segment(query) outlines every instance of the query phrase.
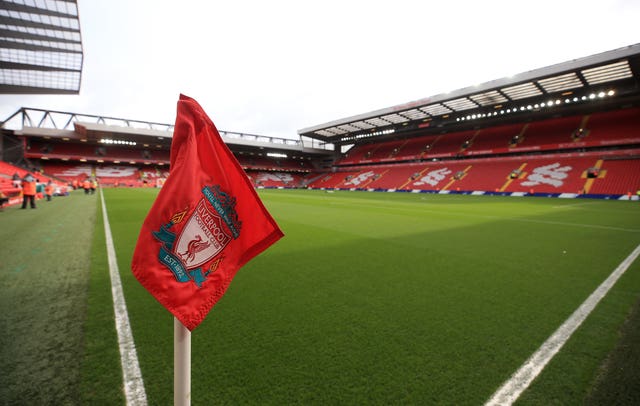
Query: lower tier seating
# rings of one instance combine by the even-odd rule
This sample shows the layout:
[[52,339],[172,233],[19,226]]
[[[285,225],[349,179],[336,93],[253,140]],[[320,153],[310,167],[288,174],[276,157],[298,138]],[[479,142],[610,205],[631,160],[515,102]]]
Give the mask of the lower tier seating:
[[640,189],[640,150],[634,154],[627,151],[626,156],[620,156],[613,152],[601,152],[528,156],[459,160],[371,166],[362,166],[356,169],[332,172],[318,178],[309,184],[310,188],[423,190],[430,191],[470,191],[503,192],[595,194],[626,194]]

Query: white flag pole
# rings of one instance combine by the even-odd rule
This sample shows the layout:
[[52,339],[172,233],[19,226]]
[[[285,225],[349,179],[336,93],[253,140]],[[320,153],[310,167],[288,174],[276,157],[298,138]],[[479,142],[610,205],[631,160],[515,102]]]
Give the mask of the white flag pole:
[[174,317],[174,406],[189,406],[191,398],[191,333],[178,319]]

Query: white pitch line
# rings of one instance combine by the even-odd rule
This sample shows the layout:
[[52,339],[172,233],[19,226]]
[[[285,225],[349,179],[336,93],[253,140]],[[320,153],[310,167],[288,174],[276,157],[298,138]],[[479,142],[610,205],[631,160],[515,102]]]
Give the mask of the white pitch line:
[[640,254],[640,244],[635,249],[610,275],[581,305],[540,347],[492,396],[484,405],[512,405],[528,387],[580,326],[600,301],[609,291]]
[[557,205],[551,207],[555,209],[562,208],[570,208],[578,206],[591,205],[596,202],[584,202],[580,203],[573,203],[561,205]]
[[147,399],[136,350],[130,325],[120,277],[119,270],[104,198],[102,190],[100,189],[107,252],[114,306],[115,320],[119,346],[121,363],[123,374],[123,379],[126,402],[128,406],[147,406]]

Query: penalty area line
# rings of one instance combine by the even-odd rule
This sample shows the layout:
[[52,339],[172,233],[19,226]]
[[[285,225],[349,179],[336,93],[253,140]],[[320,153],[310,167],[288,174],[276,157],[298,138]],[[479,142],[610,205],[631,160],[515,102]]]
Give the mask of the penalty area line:
[[100,194],[104,224],[107,253],[114,307],[115,319],[121,362],[126,403],[129,406],[147,406],[147,399],[136,350],[130,325],[120,277],[115,250],[102,189],[100,187]]
[[589,315],[600,301],[609,291],[640,254],[640,244],[635,249],[585,301],[581,305],[540,347],[493,395],[484,405],[512,405],[543,370],[548,363],[558,352]]

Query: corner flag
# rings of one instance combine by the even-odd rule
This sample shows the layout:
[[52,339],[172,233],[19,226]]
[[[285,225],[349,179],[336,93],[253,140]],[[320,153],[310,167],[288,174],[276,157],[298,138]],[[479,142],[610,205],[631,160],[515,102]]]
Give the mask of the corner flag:
[[223,141],[214,124],[194,99],[180,94],[170,156],[170,173],[142,226],[133,256],[132,265],[133,274],[143,286],[189,330],[195,329],[225,292],[239,268],[281,238],[283,234],[260,200],[244,171]]

